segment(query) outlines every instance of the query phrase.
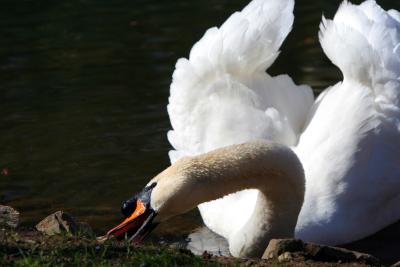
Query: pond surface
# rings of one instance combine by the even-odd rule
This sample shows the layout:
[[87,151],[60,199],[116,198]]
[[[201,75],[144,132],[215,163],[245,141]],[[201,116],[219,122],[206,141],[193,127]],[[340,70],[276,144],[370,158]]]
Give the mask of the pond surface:
[[[179,0],[173,1],[141,0],[72,0],[68,1],[34,0],[3,0],[0,15],[0,168],[0,203],[12,206],[21,211],[23,224],[31,225],[50,213],[61,208],[102,231],[120,221],[120,203],[144,186],[149,179],[169,165],[167,153],[171,148],[165,135],[170,128],[166,107],[174,64],[179,57],[187,56],[191,47],[209,27],[221,24],[232,12],[245,6],[248,0]],[[322,12],[331,17],[340,1],[297,0],[295,27],[282,48],[282,54],[269,73],[275,74],[288,73],[298,83],[307,83],[314,87],[316,93],[341,79],[340,73],[323,54],[318,42],[317,33]],[[159,231],[166,235],[187,233],[202,223],[198,213],[194,211],[165,224]],[[400,9],[398,0],[380,1],[384,7]]]

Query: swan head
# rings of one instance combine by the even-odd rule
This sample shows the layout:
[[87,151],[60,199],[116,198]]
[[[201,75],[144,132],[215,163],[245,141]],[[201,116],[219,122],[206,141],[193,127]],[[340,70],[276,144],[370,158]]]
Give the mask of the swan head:
[[124,214],[125,220],[115,227],[108,231],[107,236],[113,236],[120,240],[124,238],[127,235],[132,243],[139,243],[158,225],[154,220],[156,216],[156,211],[152,208],[150,198],[151,200],[152,191],[156,185],[155,183],[147,186],[140,192],[136,194],[129,199],[123,202],[121,209],[123,216]]

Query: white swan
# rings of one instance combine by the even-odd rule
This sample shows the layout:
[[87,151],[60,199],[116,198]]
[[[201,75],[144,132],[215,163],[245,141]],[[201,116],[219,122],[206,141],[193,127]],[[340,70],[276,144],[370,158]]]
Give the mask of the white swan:
[[[133,233],[132,240],[138,243],[156,223],[187,211],[200,203],[232,193],[224,198],[202,204],[199,208],[205,223],[211,230],[227,238],[233,256],[260,256],[270,237],[295,236],[304,240],[327,244],[340,244],[359,239],[375,232],[400,218],[400,48],[400,13],[393,10],[386,13],[372,0],[356,6],[344,1],[333,21],[324,19],[321,25],[320,40],[326,54],[343,72],[344,81],[326,90],[314,101],[311,89],[307,86],[296,86],[287,75],[272,77],[264,72],[277,57],[279,47],[290,30],[293,22],[293,0],[253,0],[243,11],[233,14],[219,29],[211,28],[193,48],[188,59],[179,59],[174,73],[168,110],[173,128],[168,137],[175,150],[170,153],[171,161],[176,163],[151,181],[141,193],[125,203],[123,209],[127,219],[108,233],[119,237],[128,232]],[[305,172],[306,185],[303,203],[303,175],[297,159],[287,146],[291,147],[300,160]],[[255,139],[264,139],[280,143],[286,146],[257,141],[235,146],[228,145],[248,142]],[[254,189],[233,193],[244,188]]]
[[[306,190],[305,199],[296,228],[295,236],[304,240],[333,245],[345,243],[363,238],[400,219],[400,25],[400,13],[394,10],[386,12],[373,1],[367,1],[357,6],[344,1],[333,20],[322,20],[320,38],[323,49],[332,62],[340,68],[344,76],[344,81],[327,89],[314,101],[310,87],[296,86],[288,76],[271,77],[264,72],[273,62],[284,39],[289,32],[293,21],[293,0],[253,0],[242,12],[233,14],[219,29],[211,28],[193,48],[188,59],[179,59],[174,73],[168,110],[173,128],[168,137],[175,150],[170,153],[172,163],[184,156],[200,154],[215,148],[260,138],[275,141],[292,147],[302,162],[306,176]],[[212,230],[228,239],[248,222],[255,206],[258,190],[249,190],[198,206],[205,224]],[[238,216],[237,209],[244,211]]]

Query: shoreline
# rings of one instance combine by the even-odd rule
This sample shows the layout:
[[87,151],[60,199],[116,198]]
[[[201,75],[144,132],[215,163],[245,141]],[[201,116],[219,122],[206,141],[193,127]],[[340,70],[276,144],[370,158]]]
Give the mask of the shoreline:
[[63,211],[58,211],[48,216],[33,227],[23,227],[19,225],[19,212],[10,207],[0,205],[1,210],[0,215],[0,266],[133,266],[292,266],[390,266],[397,262],[396,266],[400,266],[398,251],[400,244],[400,222],[396,223],[369,237],[357,242],[339,247],[332,247],[309,243],[294,239],[271,239],[261,259],[241,259],[228,256],[217,256],[205,251],[206,247],[202,247],[196,252],[188,250],[186,246],[177,246],[167,242],[159,241],[151,238],[139,246],[130,244],[128,240],[118,241],[114,238],[100,238],[89,224],[77,220],[69,214]]
[[134,246],[125,241],[108,240],[102,244],[96,241],[95,237],[89,237],[78,234],[64,233],[52,236],[48,236],[33,229],[24,229],[8,230],[2,229],[0,232],[0,266],[105,266],[224,266],[336,266],[372,266],[364,262],[356,261],[341,261],[331,262],[317,261],[295,256],[284,259],[279,259],[275,257],[271,259],[240,259],[229,257],[213,256],[205,252],[202,256],[196,256],[188,250],[172,248],[166,245],[154,244],[146,244],[138,246]]

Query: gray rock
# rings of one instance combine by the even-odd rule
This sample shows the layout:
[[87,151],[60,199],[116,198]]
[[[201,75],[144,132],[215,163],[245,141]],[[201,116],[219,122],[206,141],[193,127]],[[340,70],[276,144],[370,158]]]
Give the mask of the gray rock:
[[35,227],[38,231],[50,236],[53,235],[62,233],[81,234],[87,236],[93,236],[93,232],[89,224],[81,222],[76,221],[72,216],[65,212],[62,211],[58,211],[48,216],[36,225]]
[[380,266],[380,263],[378,259],[371,255],[336,247],[326,246],[311,243],[307,243],[300,240],[290,239],[272,239],[269,244],[262,258],[265,259],[275,258],[288,260],[289,257],[285,257],[289,254],[292,258],[294,254],[295,255],[299,256],[316,261],[331,262],[360,262],[371,265],[376,266]]
[[0,205],[0,228],[10,228],[14,229],[18,227],[19,223],[19,217],[20,213],[14,209],[8,206],[6,206]]

